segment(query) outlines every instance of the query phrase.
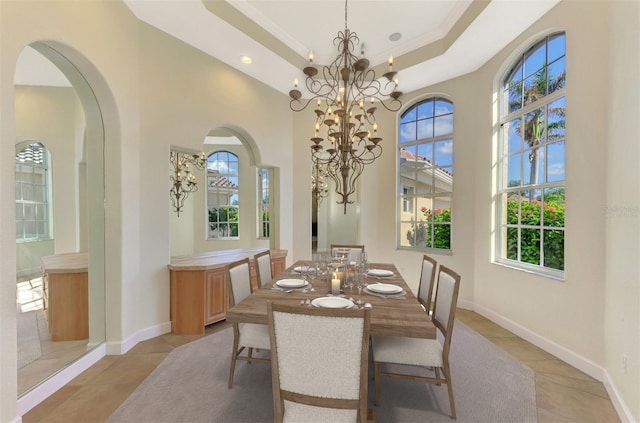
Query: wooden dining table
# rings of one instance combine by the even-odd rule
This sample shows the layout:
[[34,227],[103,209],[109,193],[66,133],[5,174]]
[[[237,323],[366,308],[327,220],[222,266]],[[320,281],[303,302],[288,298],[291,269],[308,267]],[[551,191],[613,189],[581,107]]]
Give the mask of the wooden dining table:
[[[367,284],[383,283],[397,285],[403,289],[404,293],[393,295],[379,295],[364,288],[362,294],[362,301],[371,305],[370,331],[372,335],[386,335],[436,339],[436,330],[423,308],[394,265],[383,263],[371,263],[369,268],[393,271],[393,275],[383,277],[367,276]],[[226,320],[233,323],[247,323],[268,324],[267,313],[267,302],[273,302],[296,305],[305,307],[308,300],[330,295],[330,282],[324,274],[309,279],[310,285],[303,289],[283,289],[277,286],[277,280],[288,279],[302,279],[302,275],[294,269],[311,264],[309,261],[298,261],[272,280],[266,283],[240,302],[229,309],[226,314]],[[358,300],[358,291],[355,286],[352,293],[346,286],[341,296]],[[301,301],[306,304],[301,306]]]

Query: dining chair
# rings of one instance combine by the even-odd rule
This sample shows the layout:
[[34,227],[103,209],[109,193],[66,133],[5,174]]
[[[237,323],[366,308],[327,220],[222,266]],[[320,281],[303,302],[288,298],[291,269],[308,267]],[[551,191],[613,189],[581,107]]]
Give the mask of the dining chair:
[[[270,362],[268,358],[253,357],[253,349],[270,350],[269,330],[267,326],[262,324],[240,323],[233,323],[234,338],[228,386],[229,390],[232,388],[235,369],[237,360],[243,360],[250,363],[254,361],[265,362]],[[252,293],[250,273],[250,260],[247,258],[230,263],[227,267],[227,278],[229,297],[229,307],[231,307],[245,298]],[[247,355],[244,356],[240,354],[247,348]]]
[[431,317],[432,313],[433,294],[434,290],[437,261],[425,254],[422,260],[422,265],[418,293],[418,299],[425,309],[429,317]]
[[368,415],[367,398],[370,309],[336,309],[305,307],[269,302],[267,306],[271,345],[272,380],[275,422],[366,422],[368,418],[375,420],[373,413]]
[[[440,264],[438,275],[438,280],[432,320],[436,328],[443,334],[443,344],[437,339],[429,339],[394,336],[372,336],[372,343],[374,370],[375,404],[379,406],[380,380],[382,376],[402,378],[447,385],[452,419],[456,418],[449,357],[458,294],[461,276],[454,271]],[[389,363],[409,366],[432,367],[436,377],[427,377],[414,374],[409,370],[405,373],[395,373],[381,370],[381,363]],[[439,376],[442,369],[443,377]]]
[[258,287],[262,287],[264,283],[265,283],[273,279],[271,251],[268,249],[266,250],[254,255],[255,265],[256,269],[257,283]]
[[334,251],[340,249],[349,249],[350,251],[349,257],[351,261],[359,261],[361,253],[365,251],[365,245],[352,245],[334,244],[330,244],[332,258],[334,255]]

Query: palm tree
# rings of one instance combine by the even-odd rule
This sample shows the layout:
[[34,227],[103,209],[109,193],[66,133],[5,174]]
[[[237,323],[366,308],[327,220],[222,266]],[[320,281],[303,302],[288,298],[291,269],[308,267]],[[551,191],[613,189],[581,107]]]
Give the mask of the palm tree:
[[[521,133],[523,118],[514,122],[515,130],[523,136],[526,143],[531,148],[528,159],[530,163],[530,183],[534,183],[538,180],[539,170],[539,149],[545,136],[546,129],[553,130],[564,128],[565,124],[565,107],[548,107],[547,116],[558,117],[551,123],[546,123],[544,107],[536,109],[524,115],[524,131]],[[564,71],[552,80],[548,81],[548,71],[546,65],[534,75],[533,82],[530,86],[524,86],[523,81],[517,81],[515,89],[510,90],[509,110],[517,109],[524,105],[532,103],[565,86],[566,72]],[[529,201],[535,199],[534,190],[529,191]]]

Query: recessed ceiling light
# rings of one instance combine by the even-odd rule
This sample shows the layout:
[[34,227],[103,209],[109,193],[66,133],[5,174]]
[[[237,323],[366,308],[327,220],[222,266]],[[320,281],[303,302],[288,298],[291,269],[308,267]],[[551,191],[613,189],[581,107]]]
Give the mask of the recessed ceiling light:
[[248,56],[241,56],[241,59],[242,63],[246,64],[250,64],[252,63],[252,59]]
[[393,33],[389,36],[389,40],[394,42],[400,40],[403,34],[396,32],[394,33]]

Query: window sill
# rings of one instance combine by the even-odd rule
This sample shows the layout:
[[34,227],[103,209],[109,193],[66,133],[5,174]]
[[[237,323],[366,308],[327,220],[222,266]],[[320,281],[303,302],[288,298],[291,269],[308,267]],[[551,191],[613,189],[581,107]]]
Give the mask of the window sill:
[[565,280],[563,271],[543,271],[530,268],[521,267],[514,264],[498,261],[494,261],[492,264],[510,269],[527,273],[535,276],[542,277],[562,282],[566,281]]

